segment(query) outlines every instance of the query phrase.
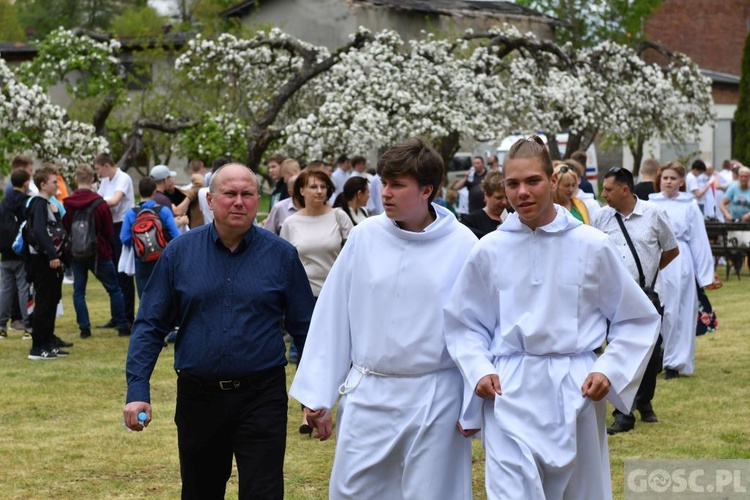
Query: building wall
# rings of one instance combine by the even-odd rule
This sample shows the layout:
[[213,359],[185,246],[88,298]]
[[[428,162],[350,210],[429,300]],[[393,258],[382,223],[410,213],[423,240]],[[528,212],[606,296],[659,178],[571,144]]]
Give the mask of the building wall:
[[298,38],[315,45],[321,45],[332,49],[347,44],[349,34],[354,33],[359,26],[364,26],[374,32],[389,28],[397,31],[404,40],[418,38],[422,30],[433,32],[462,31],[470,27],[480,29],[506,22],[514,25],[523,32],[531,31],[541,38],[550,40],[553,36],[553,30],[549,24],[532,18],[495,19],[488,17],[456,17],[433,15],[417,12],[354,4],[345,0],[276,0],[272,2],[261,2],[258,8],[243,18],[243,24],[252,30],[273,25]]
[[645,31],[649,39],[660,43],[669,49],[687,54],[702,68],[740,76],[742,54],[750,20],[750,0],[666,0],[645,23]]
[[[670,50],[684,53],[690,57],[703,69],[740,76],[745,39],[750,28],[750,0],[665,0],[662,4],[645,23],[645,31],[648,39],[659,43]],[[739,98],[738,85],[715,83],[712,90],[716,120],[702,128],[694,143],[678,145],[669,144],[665,142],[651,141],[647,147],[653,156],[663,162],[675,159],[680,155],[689,154],[717,165],[731,156],[733,115]],[[651,50],[645,58],[650,62],[665,62]],[[632,164],[632,158],[625,154],[623,162]],[[644,158],[650,157],[645,153]]]

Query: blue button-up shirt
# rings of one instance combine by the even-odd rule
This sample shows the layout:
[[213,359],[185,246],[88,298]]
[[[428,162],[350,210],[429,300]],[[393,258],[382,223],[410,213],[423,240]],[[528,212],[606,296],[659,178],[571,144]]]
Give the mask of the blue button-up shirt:
[[299,349],[303,348],[314,304],[314,300],[305,271],[293,246],[270,232],[253,226],[233,253],[223,245],[212,223],[192,230],[171,242],[158,261],[145,289],[131,336],[126,366],[128,389],[127,402],[138,401],[150,402],[150,377],[163,346],[163,340],[175,324],[179,326],[175,347],[174,368],[208,380],[221,380],[243,378],[255,372],[286,364],[285,348],[282,331],[282,321]]

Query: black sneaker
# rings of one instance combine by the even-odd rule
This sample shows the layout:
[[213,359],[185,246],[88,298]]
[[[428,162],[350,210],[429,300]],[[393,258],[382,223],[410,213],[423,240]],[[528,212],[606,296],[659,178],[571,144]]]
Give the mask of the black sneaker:
[[91,337],[91,330],[89,329],[81,329],[80,332],[80,338],[85,339]]
[[129,337],[131,334],[131,329],[130,327],[126,327],[124,328],[118,329],[118,337]]
[[64,357],[69,355],[69,352],[63,350],[58,347],[54,347],[51,351],[58,357]]
[[59,348],[63,347],[66,348],[71,347],[75,344],[71,342],[67,342],[63,340],[57,336],[55,336],[54,339],[53,345]]
[[38,348],[32,348],[29,355],[28,354],[28,359],[33,360],[46,360],[57,359],[58,355],[50,350]]
[[116,325],[113,319],[111,319],[106,323],[96,326],[97,329],[112,329],[116,327]]

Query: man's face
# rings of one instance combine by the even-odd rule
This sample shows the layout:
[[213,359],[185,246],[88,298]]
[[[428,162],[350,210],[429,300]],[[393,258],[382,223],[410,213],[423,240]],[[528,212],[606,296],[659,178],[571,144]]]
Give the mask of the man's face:
[[41,186],[40,185],[39,189],[44,191],[49,197],[56,196],[58,189],[58,181],[56,175],[49,175],[46,182]]
[[106,178],[111,179],[114,174],[114,166],[107,164],[95,164],[95,168],[97,175],[100,179]]
[[472,161],[472,165],[476,172],[481,175],[484,171],[484,163],[482,159],[480,158],[473,158]]
[[213,193],[209,192],[207,198],[209,205],[213,211],[217,228],[236,233],[244,234],[250,229],[257,214],[259,196],[258,187],[249,168],[235,164],[226,166],[218,172],[218,177],[215,181],[215,188]]
[[499,168],[499,163],[496,157],[494,155],[489,157],[487,163],[490,170],[498,170]]
[[267,163],[269,177],[274,181],[276,181],[281,177],[280,170],[280,164],[275,161],[271,161]]
[[607,201],[608,205],[616,210],[621,211],[625,207],[623,206],[627,196],[630,196],[627,192],[626,186],[621,185],[616,182],[614,177],[609,177],[604,179],[602,187],[602,197]]
[[400,221],[409,221],[423,214],[427,206],[427,201],[432,191],[432,186],[420,186],[416,179],[409,176],[403,175],[388,179],[381,177],[382,187],[381,196],[385,212],[387,217],[393,220]]
[[510,203],[519,215],[520,221],[533,230],[551,222],[556,216],[552,198],[552,182],[545,171],[539,158],[516,158],[511,160],[506,160],[504,171],[505,175],[505,191]]
[[366,162],[358,162],[358,163],[354,165],[354,170],[360,173],[364,172],[366,168]]
[[747,188],[750,183],[750,173],[742,172],[738,174],[738,178],[740,185],[743,189],[747,189]]
[[485,201],[487,210],[491,215],[500,216],[505,209],[509,206],[507,197],[504,189],[499,189],[490,195],[485,195]]
[[165,178],[164,181],[164,188],[166,192],[170,192],[170,193],[174,191],[175,181],[174,177],[168,176],[170,177]]

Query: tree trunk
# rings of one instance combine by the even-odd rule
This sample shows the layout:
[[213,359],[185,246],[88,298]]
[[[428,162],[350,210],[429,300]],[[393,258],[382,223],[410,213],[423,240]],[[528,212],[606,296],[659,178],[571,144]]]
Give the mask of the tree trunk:
[[634,164],[633,167],[633,176],[636,177],[638,176],[640,170],[640,166],[643,158],[643,152],[645,140],[644,136],[638,135],[635,144],[629,144],[629,148],[633,157]]
[[550,154],[551,158],[553,161],[561,159],[561,156],[555,133],[546,133],[547,140],[547,144]]
[[568,140],[564,156],[566,159],[571,157],[572,153],[582,148],[582,144],[583,134],[577,134],[569,133]]

